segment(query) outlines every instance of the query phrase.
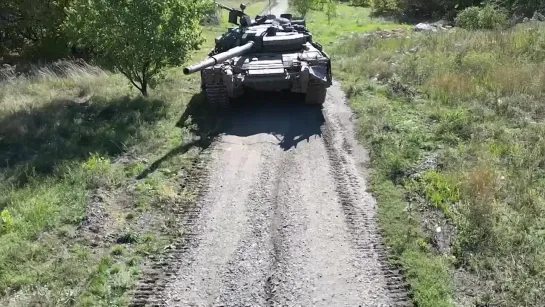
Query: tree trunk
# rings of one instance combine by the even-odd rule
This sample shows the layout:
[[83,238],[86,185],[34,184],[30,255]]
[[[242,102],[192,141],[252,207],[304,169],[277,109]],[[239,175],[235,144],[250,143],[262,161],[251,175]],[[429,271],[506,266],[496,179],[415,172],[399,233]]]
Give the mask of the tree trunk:
[[148,95],[147,89],[148,85],[148,76],[146,73],[149,66],[149,62],[145,62],[142,68],[142,77],[141,88],[141,92],[144,97],[147,97]]
[[143,79],[142,83],[141,84],[141,89],[140,89],[143,96],[146,97],[148,96],[148,84],[146,79]]

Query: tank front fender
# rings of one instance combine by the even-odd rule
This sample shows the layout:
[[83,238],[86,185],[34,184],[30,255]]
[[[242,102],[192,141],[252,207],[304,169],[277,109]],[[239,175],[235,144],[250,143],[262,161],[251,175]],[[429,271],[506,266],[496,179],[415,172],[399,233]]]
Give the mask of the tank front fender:
[[309,76],[315,83],[319,83],[325,85],[329,85],[328,67],[320,65],[315,65],[317,66],[309,66]]

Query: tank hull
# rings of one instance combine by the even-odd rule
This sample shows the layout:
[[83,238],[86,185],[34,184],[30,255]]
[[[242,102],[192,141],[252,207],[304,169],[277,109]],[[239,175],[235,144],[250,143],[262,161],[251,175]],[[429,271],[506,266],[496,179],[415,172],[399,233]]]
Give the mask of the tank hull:
[[249,53],[231,58],[227,61],[206,68],[201,71],[201,84],[211,104],[228,104],[232,100],[242,96],[248,90],[268,92],[273,91],[288,91],[305,94],[307,103],[320,104],[324,102],[326,89],[332,84],[331,65],[329,56],[308,42],[299,52],[267,53]]

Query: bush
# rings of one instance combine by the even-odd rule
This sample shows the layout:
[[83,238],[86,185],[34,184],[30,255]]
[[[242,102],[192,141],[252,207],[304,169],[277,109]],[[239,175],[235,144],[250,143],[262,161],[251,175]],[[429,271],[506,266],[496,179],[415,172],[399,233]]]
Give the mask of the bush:
[[330,24],[331,20],[335,18],[337,15],[337,5],[336,0],[331,0],[326,4],[326,8],[325,12],[328,20],[328,24]]
[[471,30],[482,29],[498,29],[506,27],[508,23],[508,18],[507,14],[504,10],[498,9],[490,5],[488,5],[482,8],[476,7],[470,7],[465,9],[459,13],[456,19],[456,22],[459,27]]
[[374,14],[384,14],[397,13],[402,11],[401,4],[398,0],[373,0],[372,3],[372,7]]
[[351,0],[350,3],[350,4],[354,6],[367,7],[371,5],[371,1],[369,0]]
[[60,28],[65,18],[65,9],[70,6],[71,0],[47,1],[21,0],[3,0],[0,12],[0,61],[4,56],[13,55],[18,55],[13,59],[6,61],[16,65],[17,60],[38,62],[41,61],[50,61],[65,57],[69,55],[69,50],[64,33]]
[[205,9],[204,15],[200,23],[200,24],[204,26],[209,25],[219,25],[221,22],[221,12],[215,5],[211,5]]
[[479,20],[479,16],[481,9],[478,7],[469,7],[464,10],[457,15],[456,21],[457,25],[463,28],[468,29],[479,29],[480,27]]

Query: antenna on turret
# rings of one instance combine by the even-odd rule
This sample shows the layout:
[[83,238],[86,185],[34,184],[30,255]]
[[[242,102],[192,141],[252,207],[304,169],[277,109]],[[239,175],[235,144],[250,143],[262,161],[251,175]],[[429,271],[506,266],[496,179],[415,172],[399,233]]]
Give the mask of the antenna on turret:
[[273,14],[272,13],[271,8],[271,0],[269,0],[269,15]]

